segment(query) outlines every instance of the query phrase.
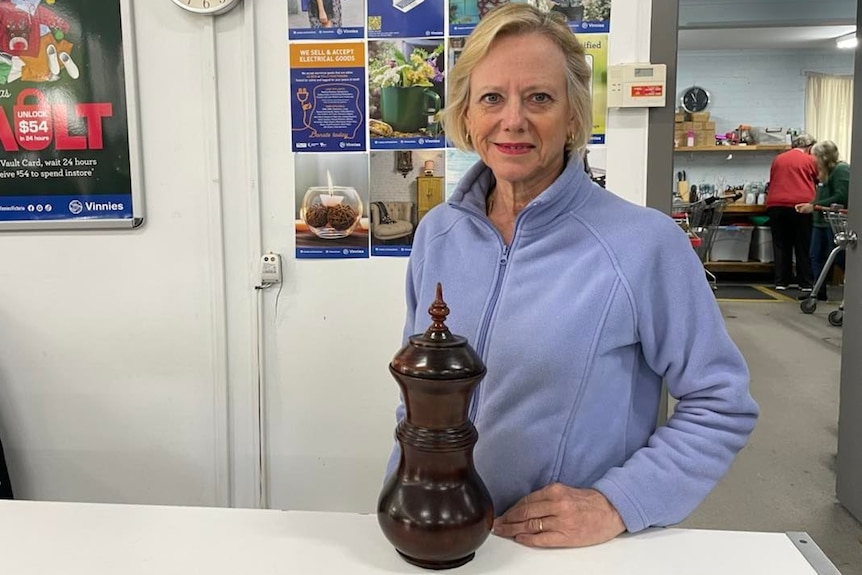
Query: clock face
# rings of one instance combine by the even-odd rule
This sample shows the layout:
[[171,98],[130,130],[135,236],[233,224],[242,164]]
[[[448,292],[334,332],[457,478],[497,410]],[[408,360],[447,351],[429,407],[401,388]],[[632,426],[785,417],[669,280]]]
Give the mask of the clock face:
[[709,103],[710,97],[709,93],[701,87],[695,86],[687,89],[682,96],[681,103],[684,110],[689,113],[698,112],[705,110]]
[[174,4],[186,10],[196,14],[207,15],[213,15],[220,14],[229,10],[241,3],[241,0],[172,0]]

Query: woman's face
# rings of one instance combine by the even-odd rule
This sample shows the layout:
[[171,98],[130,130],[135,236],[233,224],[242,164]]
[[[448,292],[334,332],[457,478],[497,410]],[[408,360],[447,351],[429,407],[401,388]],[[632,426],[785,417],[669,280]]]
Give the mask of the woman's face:
[[564,151],[568,135],[574,131],[574,118],[568,102],[564,55],[558,46],[542,34],[531,33],[504,37],[494,41],[488,53],[473,69],[470,78],[470,93],[466,115],[466,125],[474,147],[486,165],[490,167],[498,181],[509,183],[537,195],[554,181],[563,169]]

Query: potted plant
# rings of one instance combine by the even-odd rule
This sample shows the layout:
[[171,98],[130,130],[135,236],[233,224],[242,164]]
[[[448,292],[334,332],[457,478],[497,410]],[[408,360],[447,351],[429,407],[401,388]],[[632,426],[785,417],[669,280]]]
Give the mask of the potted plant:
[[[442,100],[434,88],[436,83],[442,83],[443,73],[437,64],[438,57],[443,53],[443,43],[439,44],[431,51],[415,46],[407,55],[392,42],[376,42],[375,54],[369,63],[369,87],[372,94],[371,112],[373,116],[376,111],[382,120],[398,132],[415,133],[427,128],[429,116],[434,117],[442,108]],[[374,101],[379,95],[379,105]]]

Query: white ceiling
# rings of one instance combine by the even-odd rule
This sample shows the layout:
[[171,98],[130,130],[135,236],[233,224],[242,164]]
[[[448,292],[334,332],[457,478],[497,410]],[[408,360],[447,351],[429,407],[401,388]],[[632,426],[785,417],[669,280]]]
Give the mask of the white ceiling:
[[679,34],[679,51],[708,50],[773,49],[802,49],[813,50],[824,49],[828,50],[835,49],[835,38],[854,32],[856,26],[808,26],[804,27],[779,27],[704,29],[680,29]]

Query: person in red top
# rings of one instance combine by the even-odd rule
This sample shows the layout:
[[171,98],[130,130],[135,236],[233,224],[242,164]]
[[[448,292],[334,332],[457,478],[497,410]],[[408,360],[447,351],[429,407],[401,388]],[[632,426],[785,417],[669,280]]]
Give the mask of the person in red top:
[[804,292],[810,292],[814,281],[809,253],[812,230],[812,219],[811,214],[798,213],[795,209],[796,204],[811,202],[814,197],[818,174],[816,162],[809,152],[817,140],[807,134],[801,134],[792,141],[792,149],[778,155],[771,165],[766,206],[772,233],[775,269],[775,286],[777,290],[787,290],[793,276],[793,253],[796,257],[796,276],[800,290]]

